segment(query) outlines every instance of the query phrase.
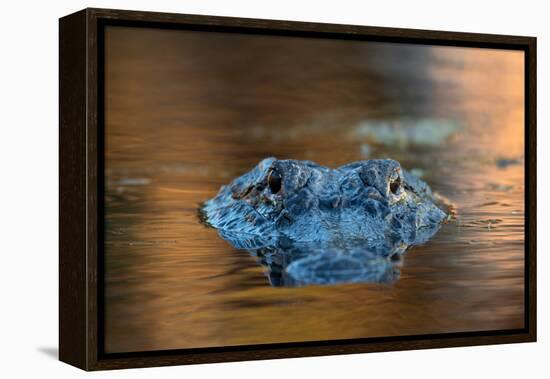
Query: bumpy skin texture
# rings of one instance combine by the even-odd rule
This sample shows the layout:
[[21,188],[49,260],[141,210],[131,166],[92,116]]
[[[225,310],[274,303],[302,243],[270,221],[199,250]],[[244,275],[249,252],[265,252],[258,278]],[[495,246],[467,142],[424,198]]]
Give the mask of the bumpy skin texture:
[[432,193],[427,184],[402,169],[398,162],[390,159],[359,161],[334,169],[321,166],[309,161],[267,159],[260,162],[254,169],[222,187],[216,197],[207,201],[201,209],[205,222],[218,230],[220,235],[236,248],[244,249],[261,258],[262,262],[281,275],[270,281],[275,285],[296,285],[367,281],[384,282],[395,280],[398,259],[409,246],[424,243],[437,232],[446,215],[435,203]]

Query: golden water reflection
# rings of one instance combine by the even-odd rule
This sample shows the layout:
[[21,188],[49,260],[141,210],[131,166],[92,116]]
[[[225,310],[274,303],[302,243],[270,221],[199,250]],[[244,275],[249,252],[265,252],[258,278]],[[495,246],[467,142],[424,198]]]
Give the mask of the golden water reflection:
[[[523,122],[523,52],[465,48],[436,47],[293,38],[109,27],[106,33],[106,69],[105,340],[107,352],[117,352],[485,330],[523,328],[524,217]],[[215,195],[218,188],[271,154],[279,158],[308,159],[332,167],[364,158],[391,157],[407,168],[419,170],[434,189],[457,207],[457,220],[443,227],[429,243],[411,249],[406,256],[399,280],[392,284],[358,284],[293,288],[271,288],[261,266],[245,251],[236,250],[197,220],[197,205]],[[425,120],[457,123],[459,131],[435,146],[402,148],[359,138],[355,132],[361,123],[409,120],[398,126]]]

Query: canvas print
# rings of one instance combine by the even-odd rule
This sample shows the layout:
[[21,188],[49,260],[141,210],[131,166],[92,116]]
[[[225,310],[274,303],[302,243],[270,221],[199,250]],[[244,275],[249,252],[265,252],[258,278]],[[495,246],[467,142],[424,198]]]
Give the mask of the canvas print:
[[524,179],[525,89],[524,51],[290,36],[118,26],[106,26],[104,44],[104,176],[103,337],[105,353],[119,353],[200,348],[519,329],[525,327],[525,196]]

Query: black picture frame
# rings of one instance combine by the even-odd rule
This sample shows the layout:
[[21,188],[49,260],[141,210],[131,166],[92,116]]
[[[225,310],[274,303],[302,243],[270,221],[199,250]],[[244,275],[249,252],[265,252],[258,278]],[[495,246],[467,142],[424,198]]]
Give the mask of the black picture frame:
[[[311,23],[162,13],[88,8],[59,19],[59,171],[59,359],[84,370],[97,370],[249,360],[343,354],[526,342],[536,341],[536,38],[529,37]],[[371,41],[520,50],[525,53],[525,253],[525,327],[521,329],[406,336],[275,344],[107,354],[103,350],[103,253],[103,72],[104,56],[103,47],[104,27],[112,25],[244,33]]]

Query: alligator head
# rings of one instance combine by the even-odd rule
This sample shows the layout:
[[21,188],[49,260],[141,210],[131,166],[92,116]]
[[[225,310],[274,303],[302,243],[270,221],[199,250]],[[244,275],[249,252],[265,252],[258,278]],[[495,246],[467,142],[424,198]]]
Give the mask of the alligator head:
[[[399,163],[391,159],[359,161],[333,169],[321,166],[309,161],[267,159],[260,162],[255,168],[222,187],[216,197],[205,202],[201,210],[205,222],[218,230],[220,235],[236,248],[245,249],[258,256],[283,256],[285,264],[282,269],[292,282],[300,284],[360,281],[390,281],[374,278],[368,273],[381,271],[366,270],[365,261],[371,261],[375,257],[394,263],[409,246],[420,244],[428,240],[438,229],[447,216],[437,205],[430,189],[426,183],[402,169]],[[388,270],[393,272],[394,264],[387,264]],[[395,276],[383,274],[382,278]]]

